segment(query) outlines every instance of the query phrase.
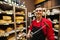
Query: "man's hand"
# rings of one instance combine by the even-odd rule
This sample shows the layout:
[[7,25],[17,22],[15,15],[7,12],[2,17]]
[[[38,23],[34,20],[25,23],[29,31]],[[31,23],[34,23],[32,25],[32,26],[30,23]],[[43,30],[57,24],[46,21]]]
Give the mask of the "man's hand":
[[31,36],[31,34],[27,34],[26,37],[26,38],[30,38]]

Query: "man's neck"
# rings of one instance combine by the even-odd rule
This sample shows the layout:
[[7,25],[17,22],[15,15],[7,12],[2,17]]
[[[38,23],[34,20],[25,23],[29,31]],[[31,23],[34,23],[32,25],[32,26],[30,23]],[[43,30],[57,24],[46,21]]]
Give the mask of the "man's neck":
[[42,20],[42,17],[39,17],[35,20],[40,21]]

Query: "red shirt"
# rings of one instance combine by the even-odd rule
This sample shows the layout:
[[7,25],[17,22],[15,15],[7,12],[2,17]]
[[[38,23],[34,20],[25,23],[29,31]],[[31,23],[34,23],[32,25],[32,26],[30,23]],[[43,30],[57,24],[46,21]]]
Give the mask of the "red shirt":
[[45,24],[43,23],[45,22],[50,26],[48,27],[46,26],[42,29],[44,33],[45,36],[46,34],[47,40],[55,40],[54,36],[54,32],[52,28],[52,22],[46,19],[47,18],[42,18],[42,21],[40,22],[35,21],[37,20],[33,20],[30,26],[30,29],[28,30],[32,30],[33,26],[35,27],[39,27],[42,26],[42,28]]

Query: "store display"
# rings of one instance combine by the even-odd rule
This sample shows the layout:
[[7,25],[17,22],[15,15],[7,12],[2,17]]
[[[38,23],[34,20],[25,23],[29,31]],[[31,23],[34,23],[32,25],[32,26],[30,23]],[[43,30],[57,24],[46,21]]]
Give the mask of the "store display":
[[[1,17],[0,17],[1,19],[0,19],[0,27],[4,27],[5,28],[6,27],[6,29],[5,30],[0,30],[0,38],[1,36],[6,37],[8,40],[15,40],[17,37],[15,38],[15,30],[13,29],[15,27],[15,25],[14,25],[14,20],[16,20],[16,22],[18,22],[19,23],[19,27],[16,28],[17,29],[16,31],[17,31],[16,33],[18,33],[19,31],[23,30],[24,27],[24,25],[27,27],[27,25],[25,25],[25,23],[20,25],[21,22],[23,22],[27,20],[24,20],[26,15],[25,15],[25,13],[26,12],[25,9],[24,9],[25,7],[24,6],[25,6],[24,2],[22,2],[22,4],[20,4],[20,2],[19,2],[20,0],[4,0],[4,1],[0,1],[0,14],[1,14]],[[16,19],[14,19],[13,15],[14,16],[14,14],[13,14],[14,12],[13,11],[15,10],[13,9],[15,7],[13,6],[14,4],[16,5],[16,8],[15,8],[17,11],[15,11],[16,12],[15,15],[16,15]],[[13,24],[12,25],[10,23],[12,23],[13,20]],[[23,6],[19,6],[19,5],[23,5]],[[9,25],[5,25],[5,24],[9,24]],[[24,39],[24,40],[26,40],[24,39],[24,36],[22,40]],[[16,27],[18,24],[16,24]],[[19,3],[17,3],[18,1]],[[17,4],[19,4],[17,5]],[[20,9],[22,9],[20,10]],[[19,14],[17,15],[17,14]],[[1,24],[3,24],[1,25]],[[12,5],[13,4],[13,5]],[[3,6],[3,7],[2,7]],[[23,7],[23,8],[22,8]],[[22,15],[23,15],[23,16]],[[27,23],[26,24],[27,24]],[[12,25],[13,25],[13,26]],[[11,27],[12,26],[12,27]],[[3,28],[2,28],[3,29]],[[17,34],[18,35],[18,34]],[[5,40],[5,39],[4,40]]]

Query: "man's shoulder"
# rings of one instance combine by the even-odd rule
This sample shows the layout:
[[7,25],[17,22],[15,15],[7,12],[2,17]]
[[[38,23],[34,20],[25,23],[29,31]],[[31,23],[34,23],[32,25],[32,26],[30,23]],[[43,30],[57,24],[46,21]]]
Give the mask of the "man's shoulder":
[[43,17],[43,21],[48,21],[48,19],[44,18]]
[[43,18],[43,21],[50,22],[52,21],[46,18]]

